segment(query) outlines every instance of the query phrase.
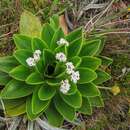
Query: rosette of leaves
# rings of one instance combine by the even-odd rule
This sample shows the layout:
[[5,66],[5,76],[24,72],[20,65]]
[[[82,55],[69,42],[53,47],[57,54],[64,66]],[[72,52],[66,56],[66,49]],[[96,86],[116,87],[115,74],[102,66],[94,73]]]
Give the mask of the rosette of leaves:
[[[37,29],[41,31],[37,36],[31,35],[20,34],[15,34],[13,38],[16,48],[11,56],[0,57],[0,83],[2,87],[1,94],[5,107],[5,112],[7,116],[11,116],[26,115],[29,120],[35,120],[38,116],[44,115],[47,119],[49,123],[55,126],[61,126],[65,120],[72,122],[76,119],[76,113],[79,112],[88,115],[92,115],[92,106],[103,106],[103,103],[100,92],[97,86],[110,79],[110,75],[102,70],[102,65],[108,66],[111,62],[111,59],[99,55],[103,47],[103,38],[93,38],[89,40],[85,40],[83,33],[82,28],[77,29],[65,36],[61,28],[59,26],[58,16],[55,16],[50,19],[50,23],[47,23],[43,25],[42,29]],[[55,55],[60,52],[63,52],[66,56],[68,61],[72,62],[74,64],[75,68],[80,74],[80,78],[76,84],[72,82],[70,78],[66,72],[65,64],[57,61]],[[32,56],[36,49],[41,51],[40,59],[35,66],[30,67],[26,62],[27,58]],[[61,81],[67,78],[70,82],[70,90],[64,95],[60,90]],[[69,42],[69,46],[61,45],[56,44],[62,38]]]

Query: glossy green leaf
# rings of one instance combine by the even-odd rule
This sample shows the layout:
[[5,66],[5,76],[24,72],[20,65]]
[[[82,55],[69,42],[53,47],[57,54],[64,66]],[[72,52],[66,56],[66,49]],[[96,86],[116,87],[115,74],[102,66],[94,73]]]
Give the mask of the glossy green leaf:
[[91,82],[97,78],[97,74],[92,70],[88,68],[78,68],[78,70],[80,74],[80,80],[78,82],[79,84],[83,84]]
[[19,99],[21,100],[18,99],[4,100],[3,101],[5,109],[5,111],[6,115],[10,117],[17,116],[18,116],[25,113],[26,111],[25,99],[23,98]]
[[101,42],[101,40],[99,39],[97,40],[93,40],[83,45],[82,49],[80,53],[80,56],[92,56],[96,55],[96,54],[99,49]]
[[55,15],[52,16],[52,18],[50,18],[50,24],[53,29],[56,30],[59,28],[59,16],[55,14]]
[[52,27],[48,24],[44,24],[42,30],[41,36],[42,40],[46,42],[49,47],[51,44],[52,39],[54,34],[54,31]]
[[50,124],[56,127],[60,127],[62,124],[64,119],[63,118],[60,114],[56,109],[54,105],[53,104],[52,102],[45,112],[47,118],[49,123]]
[[7,56],[3,57],[0,57],[0,71],[7,73],[9,73],[9,71],[10,71],[15,67],[19,64],[18,63],[16,59],[12,56]]
[[82,100],[82,106],[77,110],[80,112],[86,115],[87,113],[87,115],[91,115],[92,113],[92,107],[89,100],[88,99],[88,98],[83,97]]
[[29,69],[22,65],[20,65],[16,67],[9,72],[9,75],[15,79],[18,80],[23,81],[27,80],[26,79],[30,74],[31,73]]
[[14,99],[24,97],[30,95],[33,91],[34,90],[33,87],[28,85],[23,82],[18,81],[14,80],[11,80],[4,88],[1,92],[1,95],[2,99]]
[[0,71],[0,85],[5,85],[11,80],[11,76],[10,78],[9,75],[7,73],[3,72]]
[[40,50],[42,53],[43,49],[48,48],[48,45],[42,40],[38,38],[33,38],[32,41],[32,49],[33,51],[38,50]]
[[66,94],[66,97],[68,95],[72,95],[76,93],[77,91],[77,85],[75,83],[71,82],[70,83],[71,86],[70,89]]
[[108,67],[111,63],[112,65],[113,60],[110,58],[104,56],[100,56],[100,57],[102,61],[102,65],[106,67]]
[[38,95],[41,101],[42,100],[48,100],[52,98],[55,94],[56,93],[56,89],[53,87],[49,86],[46,84],[42,86],[39,90]]
[[80,67],[85,67],[89,68],[93,70],[96,70],[98,67],[99,69],[99,67],[101,64],[101,60],[98,58],[90,56],[83,56],[82,59],[82,63],[81,61]]
[[19,49],[21,50],[17,50],[14,52],[14,56],[19,62],[19,63],[27,67],[29,67],[26,62],[27,58],[32,57],[33,56],[32,52],[24,49]]
[[80,66],[82,59],[78,56],[76,56],[72,58],[71,61],[74,65],[76,69],[79,65]]
[[26,82],[28,84],[35,85],[39,84],[43,84],[44,83],[44,79],[39,73],[35,72],[32,73],[27,77]]
[[79,91],[77,91],[77,92],[71,95],[67,95],[60,93],[60,94],[62,98],[66,103],[72,107],[76,108],[80,108],[82,104],[82,97]]
[[80,39],[77,39],[70,43],[70,45],[68,47],[68,51],[67,54],[69,55],[67,55],[69,58],[72,57],[79,55],[80,52],[82,48],[82,37],[78,38]]
[[60,38],[64,38],[64,34],[61,28],[59,28],[54,34],[54,35],[51,42],[51,49],[53,50],[57,47],[58,47],[57,41],[61,40],[60,39]]
[[85,83],[87,84],[82,84],[78,85],[78,89],[84,98],[85,97],[93,97],[101,95],[100,94],[100,92],[95,84],[91,83]]
[[74,31],[69,33],[65,38],[68,42],[71,42],[81,37],[83,32],[82,33],[82,28],[79,28],[75,30]]
[[18,50],[19,49],[27,49],[32,50],[31,45],[32,38],[25,35],[17,34],[16,33],[13,37],[15,44]]
[[97,77],[93,82],[96,84],[103,84],[101,83],[105,82],[111,78],[111,76],[107,73],[104,71],[100,70],[96,70],[97,76]]
[[26,111],[28,119],[33,120],[37,118],[40,114],[40,113],[38,114],[34,114],[32,111],[32,96],[29,96],[26,101]]
[[20,21],[20,33],[23,34],[31,36],[35,36],[39,37],[41,32],[41,23],[39,19],[37,18],[39,17],[37,17],[30,12],[26,11],[24,11],[21,16]]
[[100,97],[102,96],[98,96],[94,97],[90,97],[88,98],[90,103],[91,103],[92,106],[97,107],[104,107],[104,103],[102,98]]
[[32,110],[33,114],[39,114],[41,112],[45,111],[48,106],[50,102],[49,100],[44,101],[39,99],[38,95],[39,87],[38,88],[37,87],[33,93],[32,100]]
[[60,96],[60,95],[57,94],[54,99],[54,103],[57,110],[65,119],[69,121],[73,121],[75,117],[75,109],[70,106],[63,101]]

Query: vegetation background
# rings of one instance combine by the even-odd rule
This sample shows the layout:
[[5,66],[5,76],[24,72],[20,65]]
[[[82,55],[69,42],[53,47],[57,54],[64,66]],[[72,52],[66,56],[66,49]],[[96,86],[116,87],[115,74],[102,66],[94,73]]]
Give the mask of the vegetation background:
[[[97,34],[106,37],[105,47],[103,51],[103,54],[109,57],[113,58],[113,64],[108,68],[103,68],[112,74],[112,79],[108,82],[103,85],[102,90],[104,98],[105,106],[104,108],[96,108],[92,116],[84,116],[80,115],[81,122],[81,126],[77,126],[70,124],[66,123],[64,127],[68,129],[77,130],[130,130],[130,5],[129,0],[0,0],[0,56],[11,54],[14,47],[12,36],[15,33],[19,31],[19,21],[21,13],[25,10],[29,10],[39,17],[43,23],[48,21],[49,17],[56,13],[63,16],[61,17],[62,21],[62,26],[66,32],[71,31],[75,28],[79,26],[84,26],[85,31],[86,35],[86,38],[92,37],[92,36]],[[6,130],[7,126],[5,124],[5,120],[2,119],[3,113],[1,110],[0,126],[0,130]],[[24,126],[21,122],[20,130],[25,130]]]

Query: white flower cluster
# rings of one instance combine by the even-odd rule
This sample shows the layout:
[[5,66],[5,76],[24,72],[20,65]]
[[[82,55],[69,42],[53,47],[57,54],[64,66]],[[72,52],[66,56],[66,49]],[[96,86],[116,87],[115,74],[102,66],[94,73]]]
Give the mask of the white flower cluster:
[[35,50],[34,55],[33,53],[33,57],[30,57],[26,59],[26,63],[31,67],[36,65],[36,64],[40,59],[41,51],[39,50]]
[[61,38],[58,42],[57,40],[57,44],[60,45],[64,45],[69,46],[69,42],[63,38]]
[[61,82],[60,91],[64,94],[65,94],[70,90],[70,86],[69,81],[67,78],[66,80],[62,80]]
[[56,54],[56,60],[59,60],[61,62],[66,62],[67,59],[65,54],[61,52],[60,52]]

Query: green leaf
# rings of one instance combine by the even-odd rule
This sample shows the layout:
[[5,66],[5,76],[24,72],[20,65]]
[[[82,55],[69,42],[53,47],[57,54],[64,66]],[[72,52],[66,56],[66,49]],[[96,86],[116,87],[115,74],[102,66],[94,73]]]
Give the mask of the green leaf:
[[29,76],[31,72],[30,71],[30,70],[22,65],[20,65],[16,67],[9,72],[9,75],[15,79],[17,80],[24,81],[25,81],[28,76],[28,74]]
[[41,113],[37,114],[34,114],[32,111],[32,96],[29,96],[26,101],[26,109],[27,117],[31,120],[33,120],[37,118],[40,114]]
[[81,61],[80,67],[86,67],[91,69],[94,70],[98,69],[101,64],[101,60],[99,58],[88,56],[83,56],[82,59],[82,63]]
[[75,117],[75,109],[70,106],[63,101],[59,95],[56,95],[54,99],[54,103],[57,110],[65,119],[69,121],[73,121]]
[[44,101],[39,99],[38,95],[39,87],[38,88],[37,87],[33,93],[32,100],[32,110],[33,114],[39,114],[41,112],[45,111],[48,106],[50,102],[49,100]]
[[50,45],[52,50],[53,50],[58,46],[57,41],[61,40],[60,39],[60,38],[64,38],[64,34],[61,28],[59,28],[54,34],[53,39],[52,37],[51,45]]
[[69,58],[72,57],[79,55],[80,52],[82,48],[82,37],[78,38],[80,39],[77,39],[70,43],[70,45],[68,47],[68,52],[67,53]]
[[94,40],[87,42],[89,43],[84,44],[80,53],[80,56],[94,56],[97,52],[99,49],[101,42],[101,41],[99,38],[98,40]]
[[90,97],[88,98],[92,106],[97,107],[104,107],[104,103],[102,98],[100,97],[102,96],[98,96],[94,97]]
[[72,107],[76,108],[80,108],[82,104],[82,97],[79,91],[78,91],[72,95],[67,95],[60,93],[60,94],[62,98],[66,103]]
[[27,85],[23,82],[18,81],[14,80],[11,80],[5,87],[1,92],[1,95],[2,99],[14,99],[24,97],[30,95],[33,91],[34,90],[32,86]]
[[54,105],[53,104],[52,102],[45,112],[47,118],[49,123],[50,124],[56,127],[60,127],[62,124],[64,120],[62,116],[60,114],[56,109]]
[[91,83],[86,83],[88,84],[82,84],[78,85],[78,88],[83,97],[93,97],[101,95],[100,94],[100,92],[95,84]]
[[43,60],[45,64],[45,65],[50,64],[51,64],[55,61],[55,57],[53,53],[49,50],[48,49],[44,49],[43,54]]
[[66,56],[67,58],[67,47],[65,45],[61,45],[57,47],[54,52],[55,54],[61,52],[63,52]]
[[67,35],[65,38],[68,42],[71,42],[81,37],[82,35],[82,28],[79,28],[75,30]]
[[27,77],[26,82],[28,84],[34,85],[43,84],[44,83],[44,79],[43,78],[39,73],[35,72],[32,73]]
[[78,68],[78,70],[80,74],[80,80],[78,82],[79,84],[83,84],[91,82],[97,78],[97,77],[96,73],[92,70],[88,68]]
[[19,34],[15,34],[13,37],[15,44],[18,49],[27,49],[32,50],[31,43],[32,40],[31,37],[30,37],[23,35]]
[[32,57],[33,53],[32,55],[32,52],[24,49],[19,49],[21,50],[17,50],[14,52],[14,56],[19,62],[19,63],[27,67],[29,67],[26,62],[27,58]]
[[0,57],[0,71],[7,73],[9,73],[10,69],[11,70],[18,65],[18,63],[16,59],[12,56],[6,56],[4,57]]
[[72,58],[71,61],[74,65],[76,69],[79,65],[80,65],[82,60],[79,56],[76,56]]
[[3,100],[4,105],[5,109],[5,111],[6,115],[10,117],[17,116],[18,116],[25,113],[26,111],[25,99],[23,98],[20,99],[22,100],[17,99],[7,100]]
[[23,34],[28,35],[32,37],[33,36],[39,37],[41,32],[41,23],[39,19],[37,18],[39,17],[34,16],[31,12],[25,11],[24,11],[21,16],[20,21],[20,33]]
[[102,65],[106,67],[108,67],[111,63],[112,65],[113,60],[110,58],[104,56],[100,56],[100,57],[102,61]]
[[3,72],[0,71],[0,85],[6,85],[11,79],[7,73]]
[[56,89],[53,87],[49,86],[46,84],[44,85],[40,88],[38,92],[38,97],[39,95],[40,100],[48,100],[52,98],[55,94],[56,93]]
[[48,45],[42,40],[38,38],[33,38],[32,43],[32,49],[33,51],[38,50],[40,50],[42,53],[43,49],[48,48]]
[[77,91],[77,85],[72,82],[70,82],[71,88],[70,86],[70,90],[65,94],[68,95],[72,95],[76,93]]
[[78,111],[86,115],[87,113],[87,115],[91,115],[92,113],[92,107],[89,100],[87,99],[89,98],[84,98],[83,96],[82,101],[82,105],[80,109],[78,109]]
[[47,23],[48,24],[44,24],[42,30],[41,36],[42,40],[46,42],[49,47],[51,44],[52,39],[54,34],[54,31],[51,26]]
[[97,76],[97,77],[93,82],[98,85],[98,84],[102,84],[102,83],[107,81],[107,80],[111,79],[111,76],[107,73],[104,71],[100,70],[96,70]]
[[53,29],[56,30],[59,28],[59,16],[55,14],[56,15],[53,15],[50,19],[50,24]]

